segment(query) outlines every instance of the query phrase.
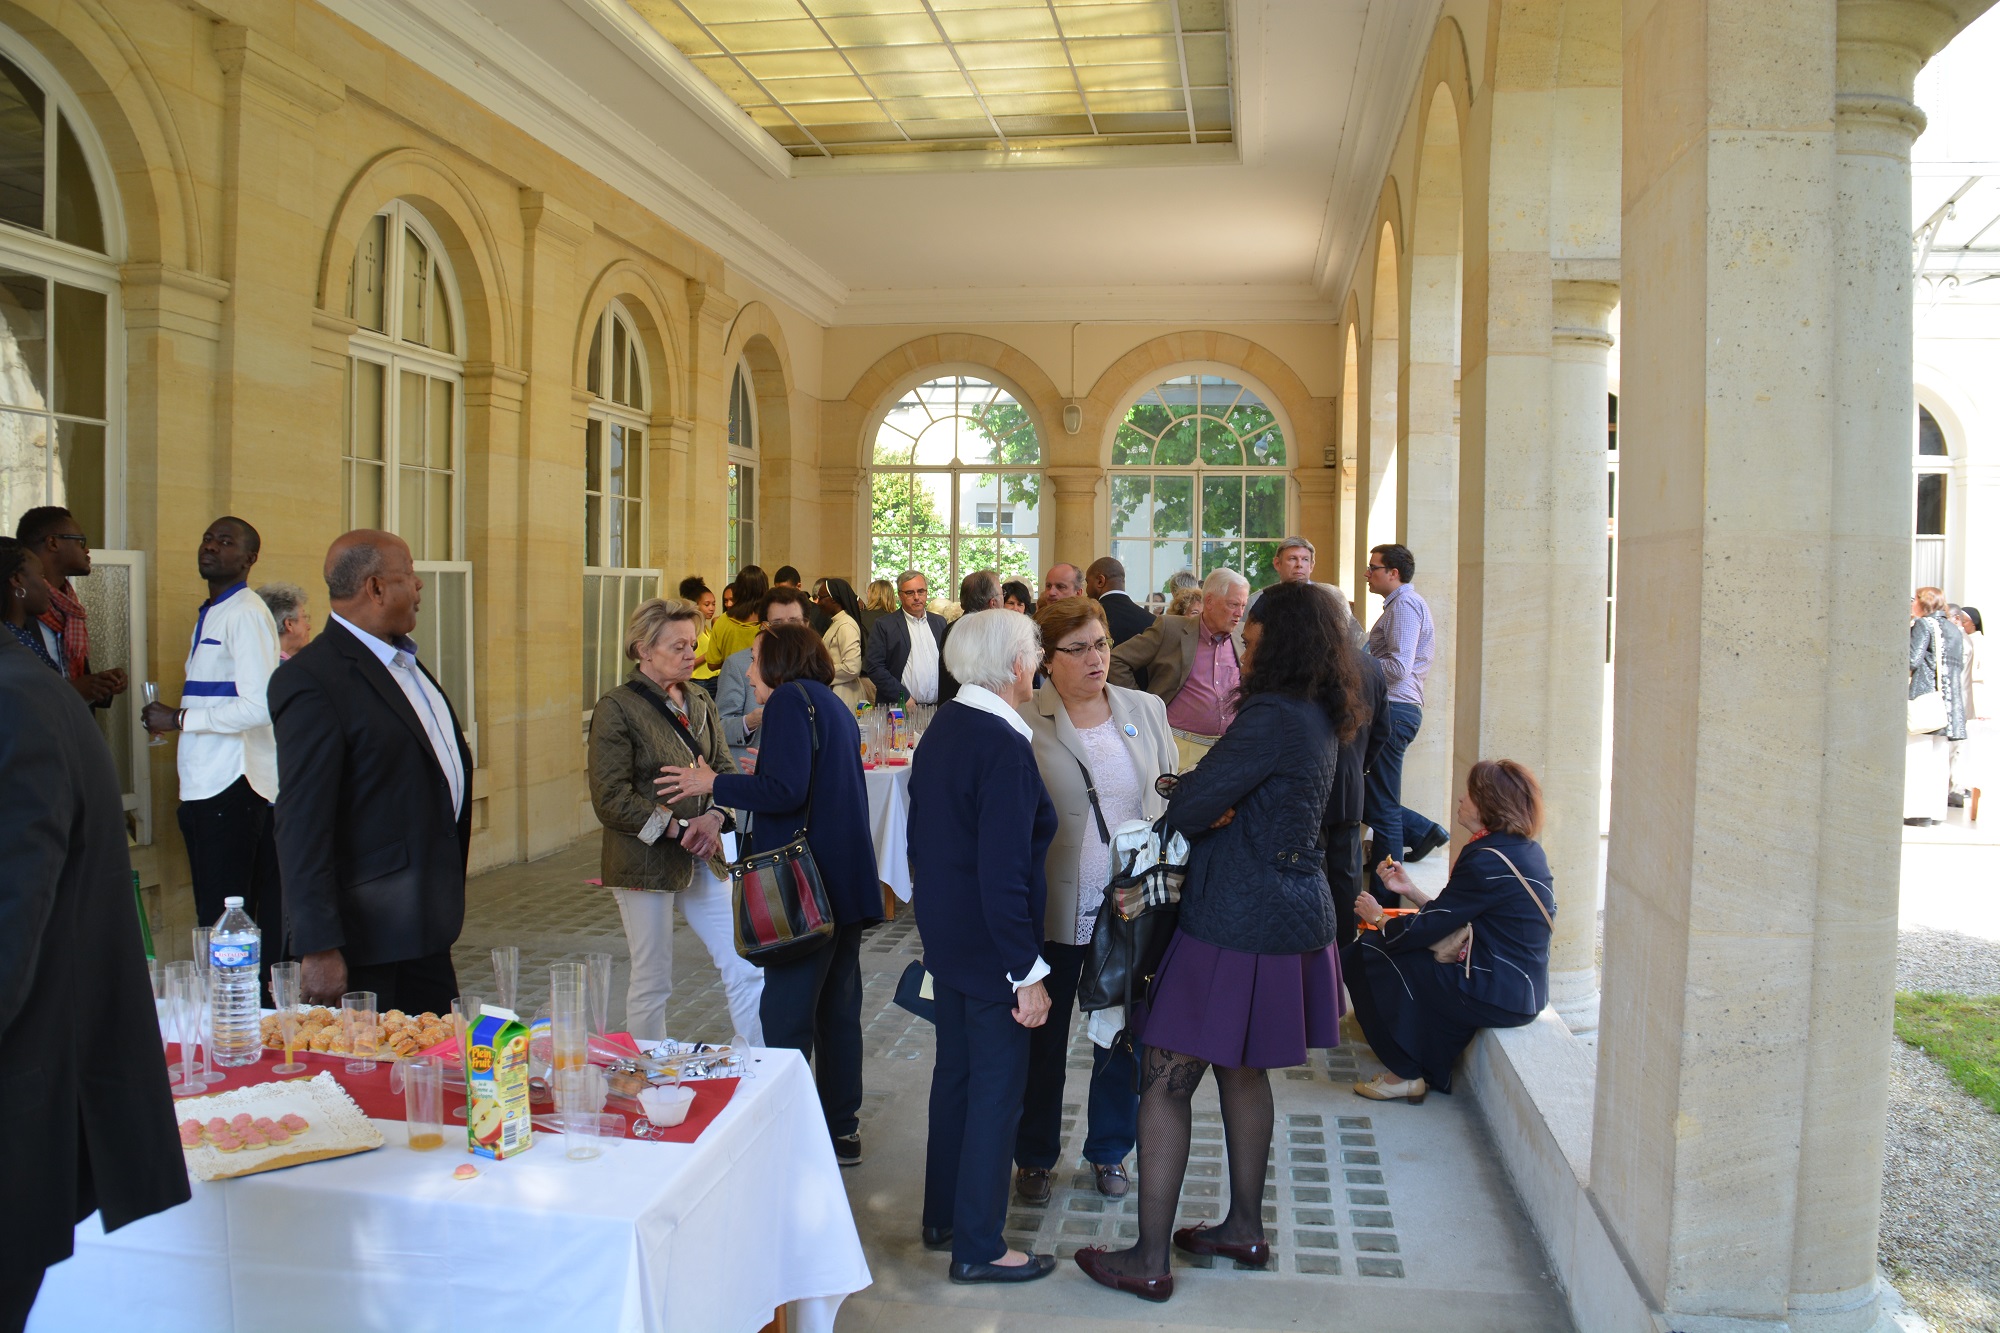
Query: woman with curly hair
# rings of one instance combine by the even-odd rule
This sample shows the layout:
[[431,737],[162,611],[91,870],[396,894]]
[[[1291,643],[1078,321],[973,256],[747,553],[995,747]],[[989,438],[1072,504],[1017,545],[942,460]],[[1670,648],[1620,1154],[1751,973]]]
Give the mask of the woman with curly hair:
[[[1137,1028],[1143,1044],[1139,1122],[1139,1241],[1128,1250],[1083,1249],[1075,1260],[1097,1282],[1156,1302],[1172,1296],[1169,1244],[1191,1254],[1223,1256],[1255,1268],[1270,1261],[1261,1211],[1274,1117],[1268,1070],[1307,1063],[1309,1048],[1336,1046],[1342,1006],[1334,908],[1319,838],[1343,743],[1368,722],[1356,646],[1328,597],[1310,584],[1279,584],[1266,591],[1243,628],[1246,648],[1235,719],[1197,767],[1181,776],[1170,800],[1167,821],[1191,840],[1192,854],[1182,893],[1178,931],[1167,948]],[[1214,1227],[1172,1228],[1190,1151],[1192,1094],[1212,1066],[1220,1091],[1230,1187],[1230,1210]]]

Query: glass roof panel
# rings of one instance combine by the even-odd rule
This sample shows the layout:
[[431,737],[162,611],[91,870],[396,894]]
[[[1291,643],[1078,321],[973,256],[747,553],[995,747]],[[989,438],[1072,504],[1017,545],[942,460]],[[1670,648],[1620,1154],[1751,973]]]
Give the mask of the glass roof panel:
[[1224,0],[631,0],[634,9],[794,156],[810,158],[873,153],[1229,142],[1233,139],[1230,49]]

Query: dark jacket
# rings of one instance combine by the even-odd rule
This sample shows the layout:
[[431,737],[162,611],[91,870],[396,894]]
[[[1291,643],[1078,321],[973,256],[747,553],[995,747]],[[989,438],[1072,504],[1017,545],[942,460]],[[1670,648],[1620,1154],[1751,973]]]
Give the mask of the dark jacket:
[[1327,805],[1324,823],[1331,827],[1357,823],[1364,819],[1365,773],[1373,767],[1389,737],[1388,719],[1386,713],[1386,679],[1379,661],[1363,650],[1355,653],[1361,671],[1361,697],[1369,712],[1369,722],[1359,729],[1352,740],[1341,744],[1336,779]]
[[[1327,947],[1336,937],[1336,918],[1319,835],[1338,766],[1339,742],[1325,710],[1315,703],[1281,695],[1257,694],[1245,702],[1231,726],[1196,767],[1183,776],[1167,811],[1170,823],[1190,839],[1192,854],[1182,894],[1179,928],[1204,942],[1235,951],[1270,954],[1304,953]],[[1226,828],[1210,831],[1213,822],[1233,807],[1236,816]]]
[[1123,590],[1109,590],[1098,600],[1103,607],[1108,623],[1107,628],[1114,645],[1121,644],[1152,627],[1156,617],[1139,605]]
[[[689,767],[695,757],[659,709],[666,701],[659,688],[635,669],[626,682],[604,694],[593,711],[588,746],[588,776],[593,809],[603,830],[600,879],[608,887],[675,893],[688,887],[693,877],[694,859],[674,838],[663,835],[649,846],[638,837],[661,804],[654,785],[662,766]],[[682,691],[688,707],[687,726],[709,766],[721,775],[736,772],[716,701],[691,684]],[[681,819],[694,819],[718,803],[708,797],[690,796],[668,807]],[[719,856],[707,862],[713,874],[727,875],[726,863]]]
[[463,802],[453,810],[448,783],[423,725],[389,670],[355,635],[330,618],[319,636],[277,668],[267,693],[276,733],[280,782],[275,828],[291,952],[301,955],[339,947],[349,967],[417,959],[449,950],[462,928],[474,769],[455,708],[449,716],[465,777]]
[[[871,833],[868,801],[855,717],[829,687],[813,681],[794,681],[774,691],[764,711],[756,773],[718,776],[712,796],[718,805],[754,813],[747,851],[763,851],[782,846],[798,836],[803,820],[808,774],[812,774],[812,822],[808,843],[839,926],[880,922],[883,903]],[[806,699],[809,694],[816,717],[819,751],[814,758]]]
[[1464,993],[1515,1014],[1538,1014],[1548,1001],[1548,956],[1552,929],[1502,857],[1514,863],[1553,919],[1557,910],[1550,871],[1543,851],[1533,839],[1495,831],[1469,844],[1458,856],[1444,889],[1416,915],[1386,920],[1379,934],[1379,946],[1391,954],[1406,954],[1427,948],[1467,923],[1474,925],[1470,976],[1463,965],[1449,966],[1455,983]]
[[97,1209],[108,1231],[186,1201],[190,1196],[135,910],[120,787],[102,734],[76,690],[10,636],[0,635],[0,803],[8,828],[0,840],[0,1107],[5,1107],[9,1160],[0,1188],[0,1259],[18,1273],[45,1268],[72,1254],[74,1226]]
[[1030,742],[1001,719],[958,701],[940,707],[912,761],[908,837],[913,899],[927,969],[945,984],[969,996],[997,1003],[1012,1003],[1013,989],[1007,978],[1024,978],[1040,955],[1046,904],[1045,855],[1057,829],[1057,815],[1042,782]]
[[[910,649],[908,618],[899,610],[881,615],[870,633],[864,652],[864,672],[875,685],[877,706],[887,706],[903,702],[908,696],[900,678],[908,660]],[[941,615],[927,612],[926,619],[941,653],[947,623]],[[940,685],[945,674],[940,660]]]

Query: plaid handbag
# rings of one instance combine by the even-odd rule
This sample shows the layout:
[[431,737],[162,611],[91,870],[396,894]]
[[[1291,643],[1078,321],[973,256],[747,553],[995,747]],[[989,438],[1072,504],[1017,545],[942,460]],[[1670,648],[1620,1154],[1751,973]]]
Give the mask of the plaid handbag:
[[746,960],[760,967],[795,960],[822,946],[833,936],[835,925],[831,905],[808,843],[819,744],[816,710],[803,684],[799,685],[806,700],[812,748],[804,815],[798,836],[781,847],[744,856],[730,865],[736,951]]

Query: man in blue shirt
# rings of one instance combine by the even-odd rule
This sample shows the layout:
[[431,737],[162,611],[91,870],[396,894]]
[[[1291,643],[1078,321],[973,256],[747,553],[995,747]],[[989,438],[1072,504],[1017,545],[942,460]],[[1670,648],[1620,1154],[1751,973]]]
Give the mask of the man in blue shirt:
[[1425,684],[1434,656],[1434,625],[1426,602],[1412,587],[1416,566],[1411,552],[1399,543],[1372,547],[1365,575],[1369,589],[1384,599],[1384,608],[1367,635],[1368,652],[1380,661],[1387,687],[1388,735],[1367,777],[1364,818],[1375,836],[1370,875],[1377,900],[1388,891],[1371,869],[1385,857],[1416,861],[1450,841],[1449,830],[1401,803],[1402,767],[1407,748],[1421,728]]

